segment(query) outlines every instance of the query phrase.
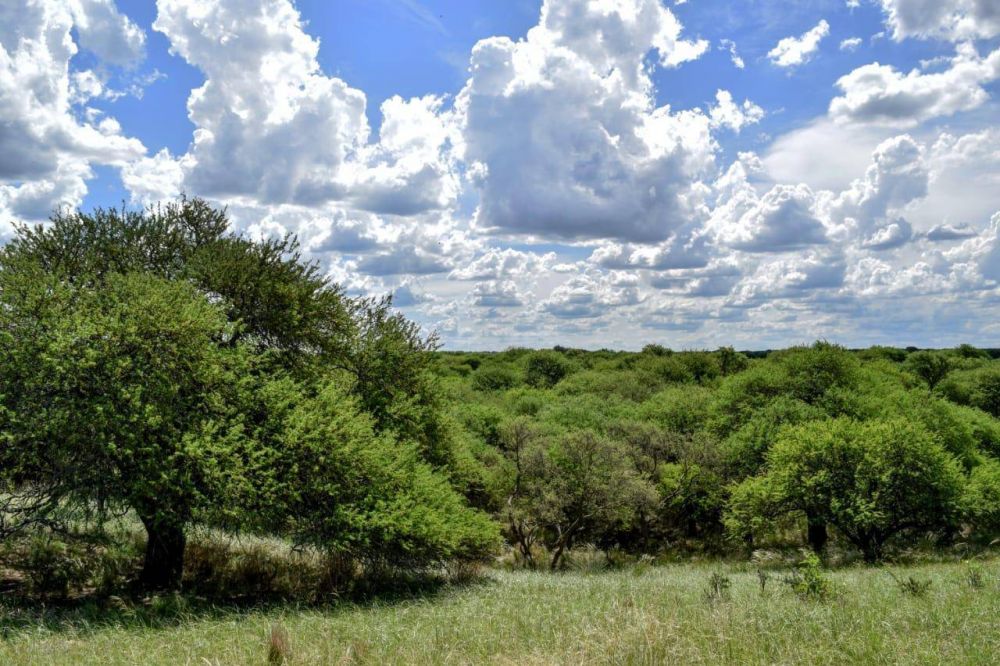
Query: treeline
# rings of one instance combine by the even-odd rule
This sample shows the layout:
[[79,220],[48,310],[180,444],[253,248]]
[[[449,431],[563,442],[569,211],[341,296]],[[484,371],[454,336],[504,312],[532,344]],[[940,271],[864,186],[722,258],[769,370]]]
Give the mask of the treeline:
[[588,543],[612,553],[737,553],[760,547],[792,547],[805,543],[821,553],[832,540],[874,562],[889,550],[916,544],[944,545],[957,540],[989,542],[1000,530],[1000,362],[970,345],[944,351],[913,351],[884,347],[853,351],[821,342],[752,358],[732,350],[674,352],[653,344],[638,352],[512,349],[501,353],[440,353],[436,368],[449,395],[453,413],[482,465],[480,505],[495,516],[524,565],[558,568],[568,549]]

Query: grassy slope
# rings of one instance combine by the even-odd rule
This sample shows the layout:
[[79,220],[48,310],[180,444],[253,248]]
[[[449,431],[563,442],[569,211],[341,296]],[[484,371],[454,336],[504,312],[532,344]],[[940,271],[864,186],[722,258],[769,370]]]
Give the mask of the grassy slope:
[[774,577],[761,594],[756,572],[732,573],[732,599],[713,603],[706,600],[707,579],[716,568],[699,565],[679,565],[596,574],[491,573],[487,582],[448,590],[419,601],[318,611],[286,609],[239,614],[228,612],[193,614],[165,627],[143,627],[141,622],[107,618],[95,624],[67,617],[53,626],[39,622],[11,628],[10,617],[0,617],[7,639],[0,641],[0,664],[266,664],[266,636],[275,621],[287,628],[295,663],[439,664],[444,663],[553,664],[598,663],[643,664],[717,664],[996,663],[1000,649],[1000,559],[985,564],[986,586],[975,590],[967,583],[967,567],[956,564],[934,564],[894,569],[895,573],[934,580],[926,597],[906,595],[884,570],[856,568],[831,573],[837,591],[830,601],[801,600]]

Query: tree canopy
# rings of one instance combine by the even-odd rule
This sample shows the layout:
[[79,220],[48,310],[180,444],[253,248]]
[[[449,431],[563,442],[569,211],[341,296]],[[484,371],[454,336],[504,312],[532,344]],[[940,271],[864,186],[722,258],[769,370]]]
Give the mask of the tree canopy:
[[14,239],[0,251],[0,411],[2,481],[18,508],[7,529],[38,522],[55,525],[68,505],[99,513],[128,510],[136,514],[149,534],[142,583],[151,586],[176,586],[180,579],[187,526],[196,522],[267,531],[354,555],[426,561],[453,556],[476,557],[491,550],[496,536],[491,522],[465,505],[454,463],[456,442],[437,401],[426,353],[435,343],[391,308],[388,300],[351,299],[300,256],[295,238],[255,240],[229,233],[226,213],[195,199],[140,211],[110,209],[56,216],[48,226],[18,227]]

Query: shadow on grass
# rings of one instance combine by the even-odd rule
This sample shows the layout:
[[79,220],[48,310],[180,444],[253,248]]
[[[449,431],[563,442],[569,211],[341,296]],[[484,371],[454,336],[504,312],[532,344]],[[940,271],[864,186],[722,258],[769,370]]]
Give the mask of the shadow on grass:
[[39,599],[24,595],[17,581],[0,581],[0,640],[11,641],[27,634],[48,633],[69,633],[85,635],[109,629],[129,630],[167,629],[207,620],[236,620],[254,615],[307,611],[334,614],[357,609],[438,598],[460,590],[491,585],[496,581],[485,575],[455,579],[439,574],[407,574],[372,580],[362,580],[347,594],[331,594],[317,600],[257,597],[211,597],[185,592],[140,596],[110,596],[84,595],[65,600]]

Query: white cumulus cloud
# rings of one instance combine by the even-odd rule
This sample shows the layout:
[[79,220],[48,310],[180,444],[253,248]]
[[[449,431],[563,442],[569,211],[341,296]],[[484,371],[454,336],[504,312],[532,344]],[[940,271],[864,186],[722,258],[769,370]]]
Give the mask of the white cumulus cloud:
[[701,201],[700,179],[713,164],[715,147],[710,118],[699,110],[674,112],[669,106],[656,106],[645,56],[653,52],[661,66],[674,66],[703,54],[708,44],[682,40],[680,22],[657,0],[619,0],[597,3],[584,0],[549,0],[543,5],[540,21],[521,42],[499,37],[481,41],[473,48],[470,80],[455,103],[462,119],[465,161],[472,166],[481,199],[475,221],[479,228],[566,238],[613,238],[651,241],[663,239],[698,212]]
[[987,39],[1000,34],[1000,5],[994,0],[881,0],[881,5],[886,15],[887,25],[891,28],[894,39],[901,40],[908,37],[944,39],[954,41],[972,39]]
[[6,226],[11,218],[32,221],[48,217],[55,208],[79,205],[87,191],[86,182],[93,174],[91,165],[121,166],[145,154],[145,147],[136,139],[124,136],[117,121],[85,106],[89,100],[103,92],[102,78],[92,70],[78,69],[71,62],[81,49],[91,50],[99,65],[128,65],[143,57],[144,34],[109,1],[64,2],[47,0],[25,3],[6,0],[0,3],[0,225]]
[[798,37],[788,37],[781,39],[773,49],[767,54],[772,63],[780,67],[793,67],[801,65],[809,61],[818,50],[821,41],[829,34],[830,28],[829,23],[825,20],[821,20],[818,24]]
[[1000,78],[1000,48],[981,58],[975,47],[968,42],[959,45],[946,71],[927,73],[915,68],[904,75],[892,66],[873,63],[857,68],[836,81],[843,94],[830,102],[829,115],[838,122],[885,124],[912,126],[931,118],[948,115],[978,107],[990,98],[983,85]]

